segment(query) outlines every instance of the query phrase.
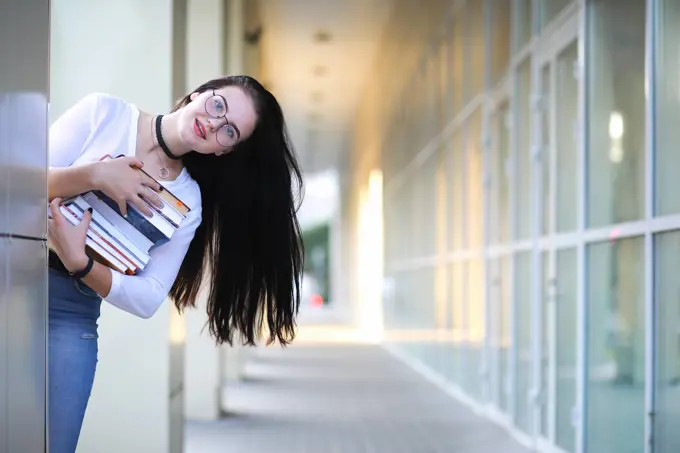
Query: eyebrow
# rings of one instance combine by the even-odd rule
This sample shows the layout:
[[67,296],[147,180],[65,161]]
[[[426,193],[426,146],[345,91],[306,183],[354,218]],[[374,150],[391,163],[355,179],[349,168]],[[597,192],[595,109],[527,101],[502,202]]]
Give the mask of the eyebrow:
[[238,139],[240,139],[241,135],[240,131],[238,127],[238,126],[226,118],[226,116],[229,112],[229,104],[227,100],[226,101],[226,97],[220,94],[219,96],[223,99],[226,107],[226,112],[224,116],[227,120],[227,124],[231,125],[235,130],[238,136]]
[[237,134],[239,139],[240,139],[241,135],[239,128],[232,122],[231,121],[227,123],[232,126],[235,130]]

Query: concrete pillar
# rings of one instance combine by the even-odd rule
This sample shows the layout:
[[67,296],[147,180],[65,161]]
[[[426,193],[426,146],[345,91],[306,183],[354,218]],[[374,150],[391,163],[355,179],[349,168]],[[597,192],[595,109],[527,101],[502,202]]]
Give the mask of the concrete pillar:
[[[244,73],[244,33],[245,13],[243,0],[225,0],[225,28],[226,48],[224,65],[225,73],[232,75],[240,75]],[[240,338],[235,335],[235,344],[231,346],[226,345],[221,349],[220,366],[221,383],[225,385],[239,379],[242,371],[243,354],[244,350],[240,345]],[[226,392],[222,392],[221,406],[226,411]]]
[[[179,70],[184,63],[184,26],[186,10],[185,0],[120,0],[113,2],[102,0],[51,0],[50,122],[86,94],[97,91],[120,97],[136,104],[140,109],[150,112],[165,112],[170,109],[185,74]],[[114,453],[140,451],[147,453],[182,452],[183,407],[183,369],[184,327],[172,305],[167,301],[152,319],[143,320],[104,303],[99,324],[99,358],[94,386],[82,431],[78,452]]]
[[[210,336],[206,327],[207,320],[205,295],[201,295],[196,310],[186,311],[184,317],[186,322],[187,332],[185,356],[185,414],[187,419],[200,420],[216,420],[220,415],[221,374],[220,370],[221,356],[220,348]],[[187,49],[187,92],[194,89],[208,80],[223,75],[224,61],[224,0],[188,0]]]

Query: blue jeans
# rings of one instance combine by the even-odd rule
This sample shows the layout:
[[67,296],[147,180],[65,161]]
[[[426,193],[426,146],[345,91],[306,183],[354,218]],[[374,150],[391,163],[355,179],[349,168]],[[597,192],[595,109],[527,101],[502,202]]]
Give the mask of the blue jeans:
[[92,388],[97,361],[98,345],[97,323],[100,313],[101,298],[81,281],[73,279],[68,275],[50,268],[49,273],[49,302],[48,389],[49,453],[75,453],[85,412]]

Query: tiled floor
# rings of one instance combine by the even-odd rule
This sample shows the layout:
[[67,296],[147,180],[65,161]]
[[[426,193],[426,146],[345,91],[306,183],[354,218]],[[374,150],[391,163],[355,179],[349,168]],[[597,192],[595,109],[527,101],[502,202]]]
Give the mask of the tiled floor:
[[246,380],[228,389],[230,416],[219,422],[189,422],[186,434],[186,453],[463,453],[524,453],[528,451],[520,446],[501,429],[477,417],[463,406],[378,346],[362,344],[308,344],[304,343],[286,349],[274,348],[256,350],[246,368]]

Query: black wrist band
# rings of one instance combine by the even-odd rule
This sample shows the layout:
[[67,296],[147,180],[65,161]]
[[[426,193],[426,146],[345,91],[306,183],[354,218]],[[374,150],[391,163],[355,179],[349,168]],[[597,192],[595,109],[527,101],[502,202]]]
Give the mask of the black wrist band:
[[92,258],[88,256],[88,262],[85,268],[82,270],[71,274],[72,277],[76,279],[81,279],[85,277],[91,270],[93,266],[94,262]]

